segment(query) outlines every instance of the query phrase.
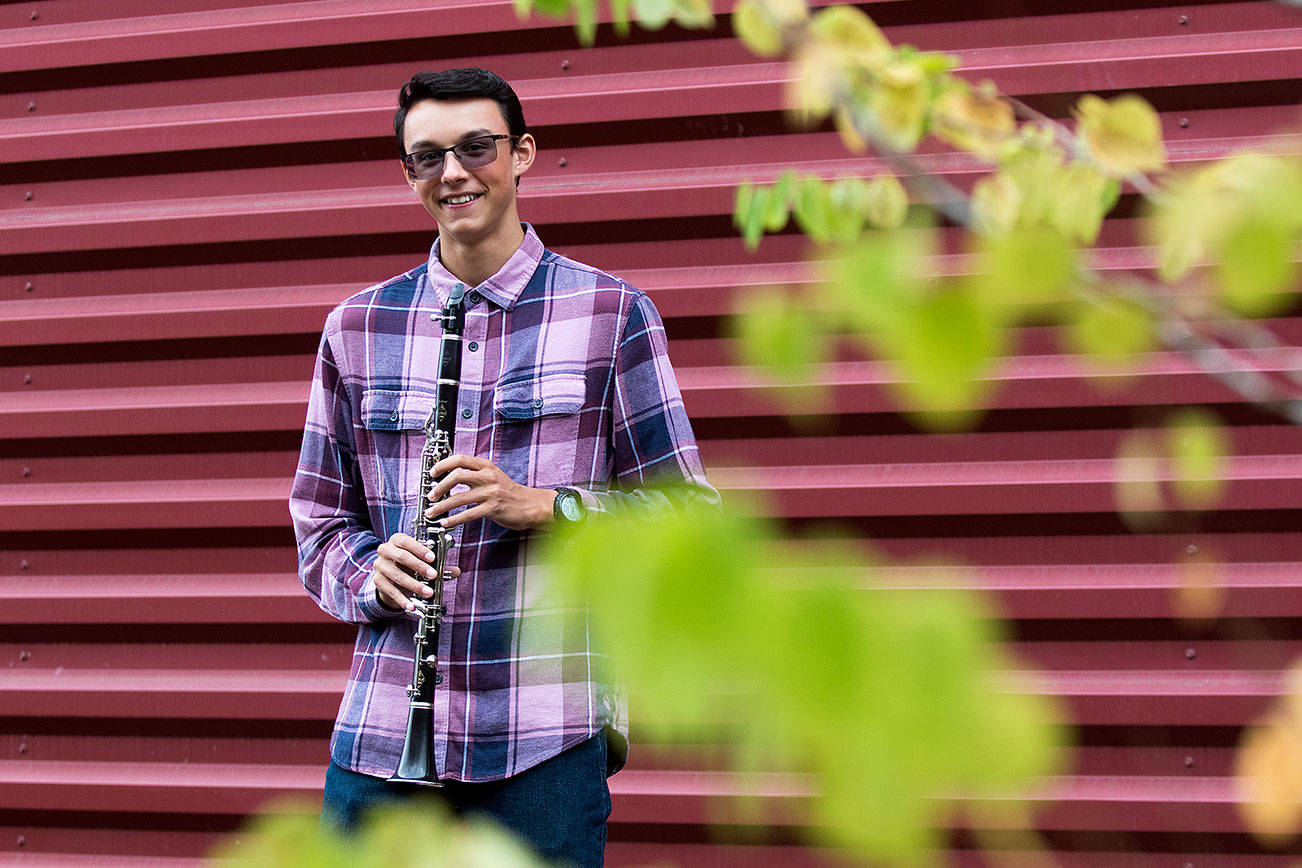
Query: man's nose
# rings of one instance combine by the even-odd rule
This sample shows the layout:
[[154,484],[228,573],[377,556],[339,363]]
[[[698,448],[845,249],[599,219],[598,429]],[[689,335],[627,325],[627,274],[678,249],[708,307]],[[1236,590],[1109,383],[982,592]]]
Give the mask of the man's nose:
[[468,177],[468,173],[460,161],[456,156],[454,151],[448,151],[444,157],[443,167],[441,178],[444,182],[460,180]]

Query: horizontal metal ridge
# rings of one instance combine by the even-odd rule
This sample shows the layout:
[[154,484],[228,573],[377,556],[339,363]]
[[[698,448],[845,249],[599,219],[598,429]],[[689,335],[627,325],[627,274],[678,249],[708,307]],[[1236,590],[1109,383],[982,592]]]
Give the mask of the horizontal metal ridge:
[[223,289],[0,301],[0,345],[34,345],[225,336],[245,336],[294,333],[309,330],[318,332],[328,310],[363,287],[355,284],[320,284],[316,285]]
[[[333,720],[346,682],[344,671],[170,669],[94,670],[62,668],[0,670],[0,715],[81,717]],[[1079,724],[1118,725],[1241,725],[1260,714],[1285,691],[1285,673],[1273,670],[1100,670],[1096,671],[1024,671],[1007,673],[999,685],[1008,692],[1062,697],[1071,720]],[[654,717],[654,709],[643,709],[643,717]]]
[[[318,332],[329,309],[367,285],[362,282],[84,295],[0,300],[0,345],[19,346],[188,338]],[[664,318],[725,315],[734,312],[740,292],[780,284],[795,292],[816,280],[815,268],[805,260],[742,261],[733,264],[620,269],[620,277],[651,295]],[[1139,246],[1111,246],[1090,251],[1090,265],[1097,270],[1106,271],[1150,268],[1155,260],[1153,248]],[[968,256],[938,255],[928,259],[928,273],[951,276],[968,273],[972,266]],[[1286,320],[1270,323],[1276,329],[1287,324]]]
[[[521,21],[509,3],[499,0],[416,2],[409,0],[320,0],[314,3],[285,3],[268,6],[182,12],[144,17],[91,20],[7,29],[4,49],[0,54],[0,71],[30,70],[246,52],[361,44],[404,39],[429,27],[432,16],[437,16],[439,35],[521,31],[546,27],[567,27],[563,21],[535,16]],[[1088,34],[1085,23],[1109,22],[1105,15],[1087,14],[1046,15],[993,21],[971,20],[936,24],[929,28],[887,27],[887,35],[917,41],[912,31],[942,42],[942,48],[972,51],[974,37],[959,38],[949,35],[959,25],[982,31],[982,35],[1019,31],[1013,38],[1057,45],[1061,34]],[[1288,20],[1241,4],[1240,22],[1212,8],[1198,18],[1206,30],[1250,31],[1288,24]],[[611,21],[609,10],[599,6],[597,21]],[[722,37],[729,33],[723,16],[715,28]],[[726,17],[730,3],[722,3],[715,13]],[[1142,29],[1142,10],[1135,11],[1137,29]]]
[[141,669],[119,672],[62,668],[57,670],[0,671],[0,714],[29,716],[212,719],[333,720],[347,680],[347,673],[308,670],[204,671]]
[[[308,382],[211,383],[5,392],[0,407],[0,439],[27,438],[39,430],[43,436],[85,436],[99,434],[157,434],[232,431],[281,431],[301,429],[305,416]],[[1132,369],[1095,373],[1079,359],[1069,356],[1021,356],[1004,358],[990,377],[989,405],[996,408],[1085,407],[1197,403],[1242,403],[1245,399],[1201,370],[1192,360],[1178,353],[1148,353],[1137,358]],[[750,371],[729,366],[700,366],[679,369],[677,378],[690,414],[695,418],[768,417],[788,411],[781,399],[791,394],[801,397],[801,389],[761,382]],[[900,379],[885,363],[866,362],[836,362],[813,368],[809,383],[828,387],[832,410],[846,413],[893,412],[899,406],[887,389]],[[1257,370],[1268,373],[1291,371],[1292,348],[1275,353]]]
[[562,26],[559,22],[535,16],[528,26],[518,18],[508,0],[319,0],[263,6],[245,6],[129,18],[116,18],[4,30],[4,48],[0,52],[0,72],[31,70],[242,52],[265,51],[406,39],[429,28],[431,16],[438,16],[438,32],[443,35]]
[[[247,765],[130,762],[124,763],[0,760],[0,804],[22,804],[29,809],[48,810],[239,813],[251,810],[271,796],[295,795],[306,800],[318,798],[325,770],[321,766]],[[1037,826],[1070,829],[1144,829],[1156,831],[1240,831],[1234,810],[1235,786],[1231,778],[1184,776],[1078,776],[1046,779],[1035,793],[979,801],[1026,801],[1036,808]],[[611,823],[678,823],[731,822],[788,825],[806,823],[813,782],[805,775],[692,771],[627,771],[610,779],[614,808]],[[760,813],[747,818],[737,810],[750,799],[759,798]],[[999,825],[998,812],[981,812],[981,825]]]
[[[382,138],[389,124],[393,95],[389,90],[306,95],[190,105],[162,106],[0,120],[0,142],[10,163],[112,154],[155,153],[165,141],[167,152],[310,141],[327,127],[333,140]],[[978,49],[965,53],[968,73],[995,78],[1008,94],[1030,94],[1230,81],[1294,78],[1302,64],[1302,27],[1223,34],[1182,35],[1052,46],[1053,52],[1069,51],[1070,60],[1037,45]],[[724,65],[519,80],[516,87],[536,127],[734,112],[767,112],[781,105],[791,72],[780,62],[750,62]]]
[[[429,221],[404,185],[242,194],[184,199],[96,203],[0,210],[0,253],[36,254],[67,250],[90,250],[297,238],[429,231]],[[778,168],[732,163],[677,171],[670,167],[651,172],[567,176],[532,181],[520,189],[521,216],[540,225],[562,223],[581,213],[602,220],[662,219],[731,214],[737,184],[749,180],[768,180],[779,172]],[[1173,155],[1173,160],[1205,160],[1226,155],[1245,142],[1241,140],[1219,140],[1214,146]],[[851,159],[804,166],[812,172],[834,176],[851,174],[864,161]],[[946,158],[946,174],[978,172],[974,163]]]
[[[1191,582],[1202,581],[1221,597],[1213,606],[1219,617],[1302,617],[1302,565],[1295,562],[1247,563],[1202,561],[1194,574],[1181,564],[1092,564],[978,565],[944,569],[900,565],[875,567],[864,572],[864,590],[875,593],[935,587],[981,590],[990,594],[1001,615],[1011,618],[1169,618],[1176,612],[1177,594],[1190,589]],[[8,575],[0,583],[0,624],[144,623],[148,624],[221,623],[334,623],[311,602],[293,572],[261,574],[61,574],[56,576]],[[803,568],[796,578],[781,570],[793,589],[817,586],[826,573],[818,568]],[[93,609],[84,607],[85,587],[99,587]]]
[[[1122,472],[1113,458],[958,463],[815,465],[711,468],[711,481],[723,491],[752,493],[772,500],[781,516],[993,515],[998,514],[1109,512],[1116,508],[1114,484]],[[0,519],[9,530],[52,530],[64,527],[97,528],[275,527],[289,525],[287,502],[292,480],[285,478],[217,478],[213,479],[67,482],[0,485]],[[1302,455],[1241,455],[1228,458],[1220,476],[1227,484],[1218,509],[1302,509]],[[1133,470],[1135,480],[1171,481],[1173,473],[1163,465],[1153,469],[1146,465]]]

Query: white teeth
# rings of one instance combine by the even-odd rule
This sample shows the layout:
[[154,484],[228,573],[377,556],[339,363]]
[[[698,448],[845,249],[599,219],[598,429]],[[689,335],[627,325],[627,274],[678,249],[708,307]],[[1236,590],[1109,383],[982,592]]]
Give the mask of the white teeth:
[[454,205],[465,204],[479,197],[476,195],[467,194],[465,195],[450,197],[444,200],[447,204]]

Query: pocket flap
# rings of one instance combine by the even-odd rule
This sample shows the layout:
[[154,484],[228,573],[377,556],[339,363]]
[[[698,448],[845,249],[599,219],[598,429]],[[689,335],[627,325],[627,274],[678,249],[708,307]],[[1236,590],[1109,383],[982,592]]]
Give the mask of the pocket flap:
[[494,399],[496,413],[504,418],[521,420],[577,413],[583,406],[586,390],[584,377],[580,374],[553,374],[535,379],[504,384],[498,387]]
[[366,429],[380,431],[419,430],[423,428],[435,400],[434,394],[399,390],[367,389],[363,394],[361,407],[363,424]]

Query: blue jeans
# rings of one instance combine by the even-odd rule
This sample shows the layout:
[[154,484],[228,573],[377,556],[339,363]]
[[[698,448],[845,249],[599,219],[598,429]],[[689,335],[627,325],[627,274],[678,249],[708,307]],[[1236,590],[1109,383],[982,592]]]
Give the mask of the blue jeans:
[[331,763],[327,770],[322,812],[323,821],[348,831],[354,830],[367,810],[375,805],[420,796],[442,798],[455,813],[486,815],[513,831],[545,859],[587,868],[602,867],[611,801],[606,779],[606,737],[601,734],[516,776],[500,781],[477,783],[447,781],[442,789],[409,784],[392,784],[384,779],[356,773]]

